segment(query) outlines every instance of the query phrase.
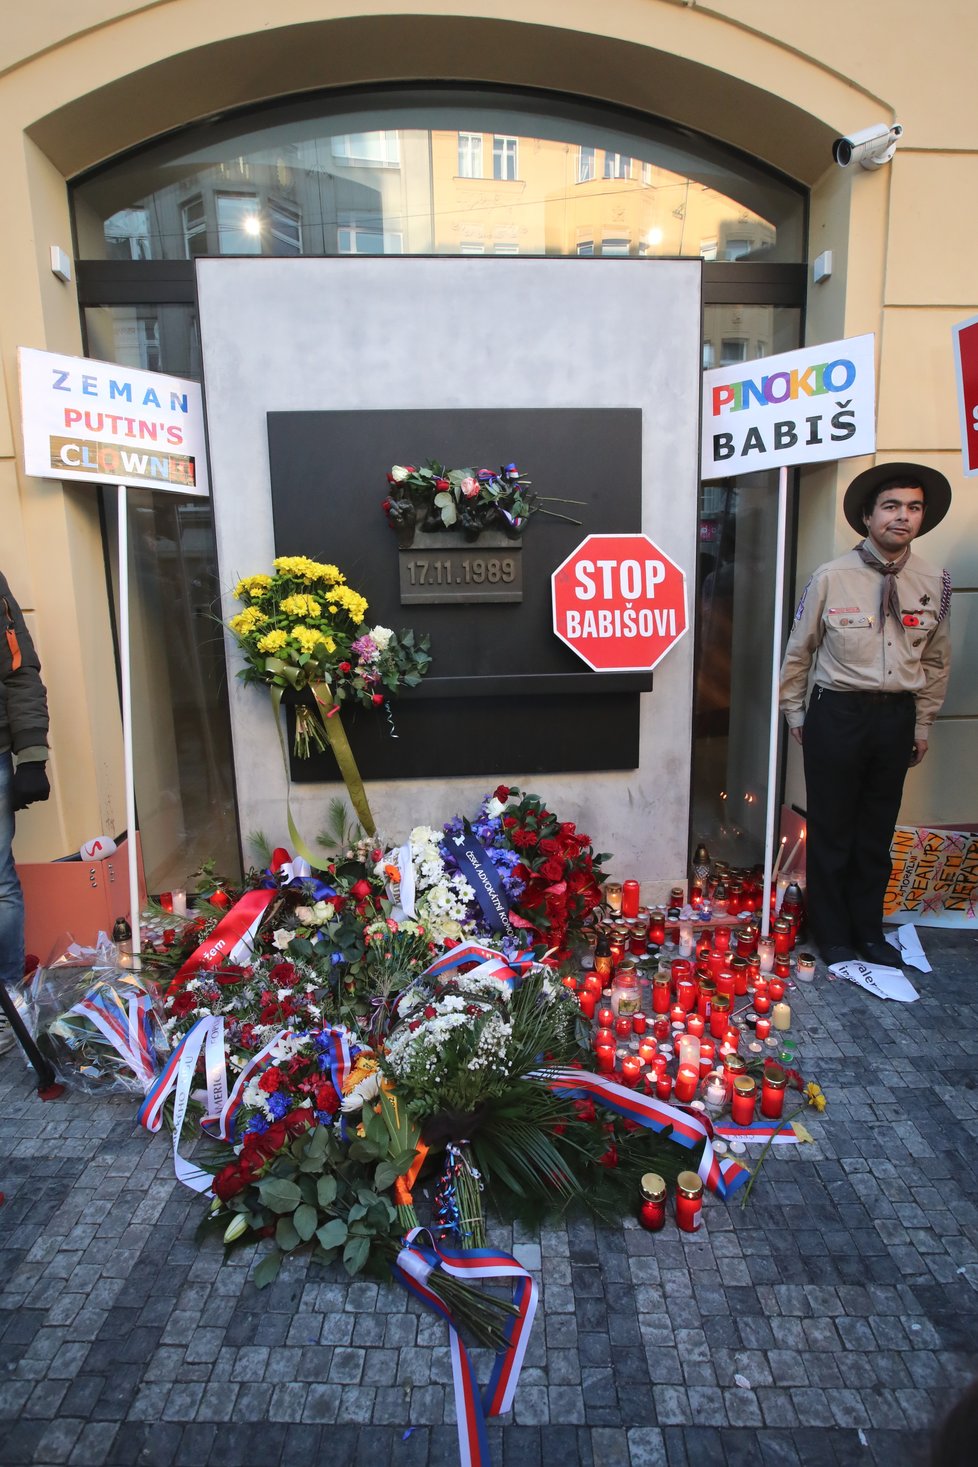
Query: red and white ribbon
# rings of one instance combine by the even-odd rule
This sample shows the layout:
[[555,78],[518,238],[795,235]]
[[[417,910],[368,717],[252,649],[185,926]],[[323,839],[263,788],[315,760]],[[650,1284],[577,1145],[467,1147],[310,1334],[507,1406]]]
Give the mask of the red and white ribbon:
[[115,1003],[107,1004],[98,996],[85,998],[68,1012],[84,1017],[99,1030],[129,1067],[140,1084],[147,1090],[156,1078],[157,1062],[151,1035],[151,1024],[153,1013],[153,1000],[147,993],[129,995],[127,1010]]
[[168,999],[172,998],[189,978],[201,970],[211,970],[226,964],[246,963],[253,955],[255,934],[267,908],[277,895],[274,890],[261,888],[245,893],[235,905],[229,910],[209,936],[181,966],[173,978],[165,994]]
[[138,1114],[138,1122],[154,1133],[161,1129],[163,1105],[170,1094],[174,1092],[173,1138],[174,1171],[179,1181],[193,1190],[204,1193],[211,1191],[212,1175],[184,1159],[179,1150],[184,1121],[200,1051],[204,1048],[208,1090],[208,1114],[221,1115],[226,1101],[226,1073],[224,1051],[224,1021],[222,1016],[205,1016],[197,1021],[170,1057],[163,1071],[147,1094]]

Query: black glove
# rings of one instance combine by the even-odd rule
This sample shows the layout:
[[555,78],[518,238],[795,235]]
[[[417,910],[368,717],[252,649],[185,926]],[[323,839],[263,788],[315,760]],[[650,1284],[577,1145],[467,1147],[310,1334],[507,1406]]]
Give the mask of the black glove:
[[13,807],[15,811],[22,810],[33,803],[46,800],[51,792],[44,761],[32,761],[18,764],[13,773]]

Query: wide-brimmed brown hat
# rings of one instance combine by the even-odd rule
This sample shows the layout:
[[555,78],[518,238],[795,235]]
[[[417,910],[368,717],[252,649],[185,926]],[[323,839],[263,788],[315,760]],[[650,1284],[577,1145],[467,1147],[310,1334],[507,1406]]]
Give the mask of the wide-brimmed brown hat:
[[858,534],[865,537],[866,527],[862,517],[862,507],[866,499],[878,485],[903,478],[920,483],[924,487],[926,506],[919,534],[924,534],[933,529],[946,515],[951,504],[952,492],[948,479],[937,470],[920,464],[903,462],[888,462],[875,465],[858,475],[850,484],[845,494],[843,508],[846,520]]

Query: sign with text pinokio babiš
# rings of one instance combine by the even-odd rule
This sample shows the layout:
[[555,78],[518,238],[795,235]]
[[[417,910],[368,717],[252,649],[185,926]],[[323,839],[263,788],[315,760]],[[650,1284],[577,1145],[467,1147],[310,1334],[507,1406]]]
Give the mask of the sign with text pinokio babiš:
[[704,371],[702,423],[702,479],[714,479],[796,464],[833,460],[875,453],[875,386],[874,337],[869,334]]
[[156,489],[187,495],[207,496],[209,491],[201,391],[197,382],[116,364],[22,347],[18,349],[26,474],[36,477]]

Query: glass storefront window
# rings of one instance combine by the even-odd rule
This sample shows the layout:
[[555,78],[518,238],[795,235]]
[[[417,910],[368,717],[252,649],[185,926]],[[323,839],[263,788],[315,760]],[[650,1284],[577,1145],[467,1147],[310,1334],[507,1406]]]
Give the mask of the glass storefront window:
[[[702,483],[700,491],[696,618],[697,635],[692,774],[692,839],[706,843],[713,857],[746,868],[763,859],[765,824],[777,518],[777,474],[773,471]],[[754,359],[800,346],[800,310],[768,306],[723,305],[704,308],[704,358],[715,353],[712,364]],[[739,355],[729,355],[730,343],[735,343]]]
[[580,240],[593,241],[591,252],[636,257],[697,257],[710,260],[796,262],[803,258],[804,194],[712,142],[664,126],[557,99],[446,92],[419,94],[415,101],[379,94],[372,103],[335,96],[293,102],[207,124],[98,170],[74,187],[78,257],[85,259],[188,259],[200,254],[468,253],[581,254]]

